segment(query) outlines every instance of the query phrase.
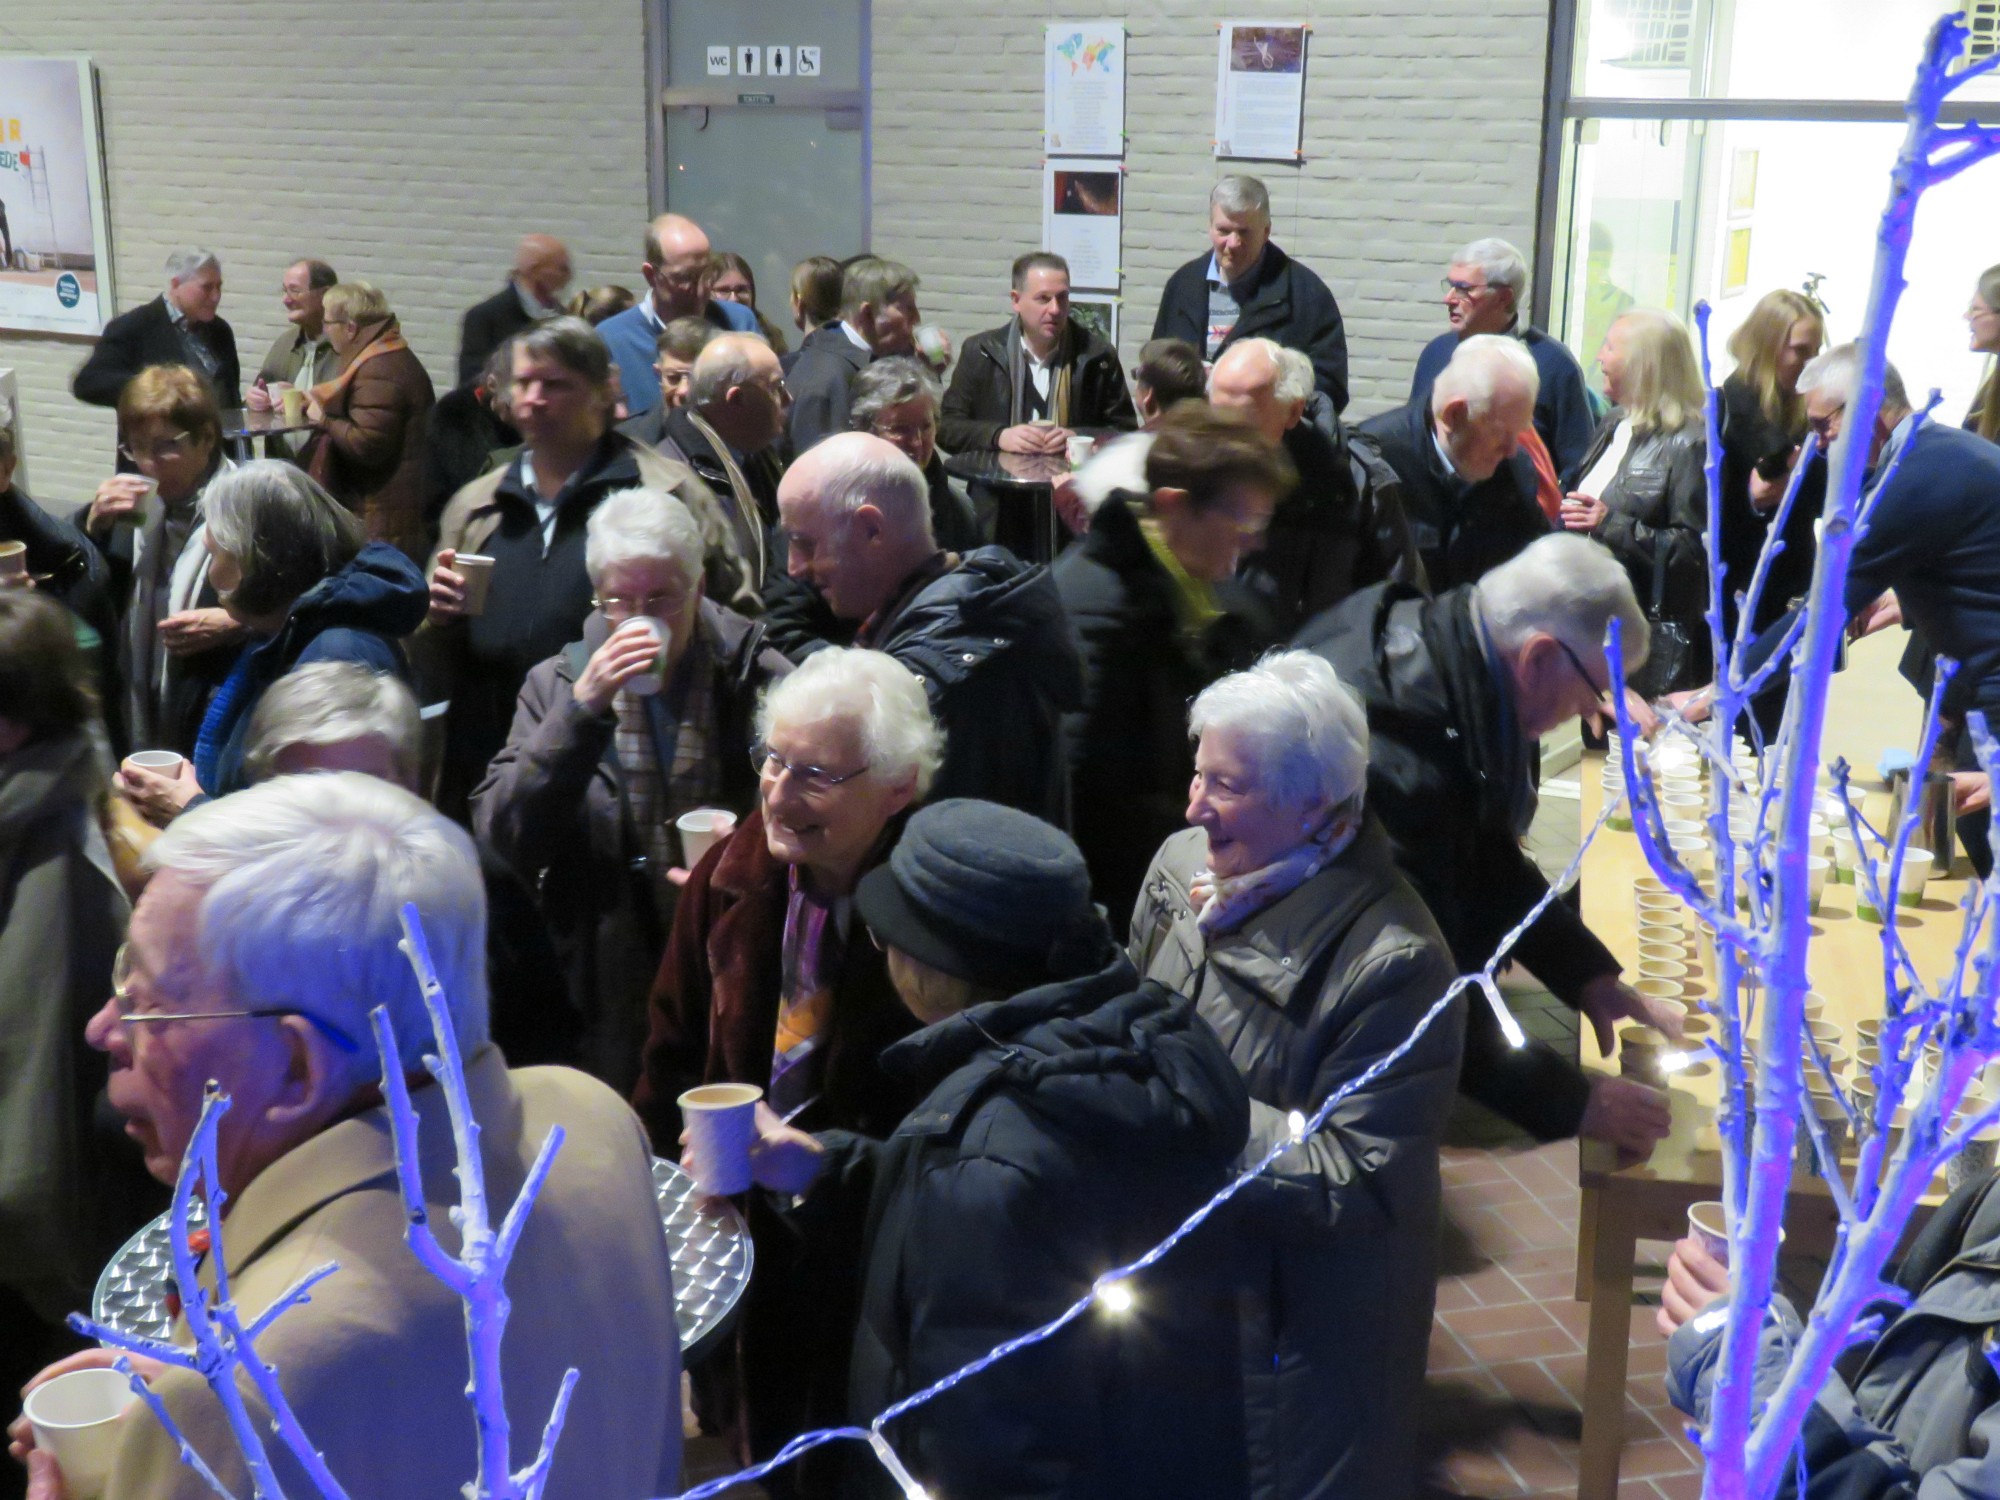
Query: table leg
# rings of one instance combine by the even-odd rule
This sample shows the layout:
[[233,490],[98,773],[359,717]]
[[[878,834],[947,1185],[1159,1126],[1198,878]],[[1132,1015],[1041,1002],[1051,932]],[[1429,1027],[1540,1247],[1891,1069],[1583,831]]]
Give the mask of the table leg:
[[1587,1186],[1581,1188],[1577,1246],[1574,1275],[1573,1300],[1588,1303],[1591,1299],[1591,1281],[1598,1208],[1601,1190],[1595,1187]]
[[1623,1439],[1636,1233],[1633,1217],[1615,1194],[1599,1192],[1591,1235],[1591,1267],[1578,1500],[1615,1500]]

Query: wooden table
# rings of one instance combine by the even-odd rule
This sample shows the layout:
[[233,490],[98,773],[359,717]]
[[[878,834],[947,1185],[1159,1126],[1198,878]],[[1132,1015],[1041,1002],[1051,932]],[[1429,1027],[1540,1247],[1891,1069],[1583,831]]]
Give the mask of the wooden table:
[[[1646,1162],[1620,1167],[1611,1149],[1593,1141],[1580,1143],[1581,1204],[1575,1296],[1590,1303],[1578,1500],[1615,1500],[1623,1435],[1636,1240],[1676,1240],[1686,1233],[1686,1210],[1692,1203],[1721,1197],[1721,1160],[1711,1130],[1721,1071],[1712,1065],[1705,1077],[1672,1077],[1672,1132]],[[1855,1021],[1883,1014],[1881,928],[1854,915],[1855,886],[1829,883],[1816,918],[1809,973],[1813,989],[1826,998],[1826,1016],[1846,1029],[1851,1057]],[[1651,873],[1634,833],[1604,827],[1586,855],[1581,871],[1582,911],[1588,926],[1625,964],[1627,981],[1638,978],[1635,880]],[[1920,907],[1904,909],[1900,929],[1925,980],[1947,971],[1960,926],[1957,904],[1964,892],[1963,880],[1933,880]],[[1793,1177],[1786,1210],[1787,1249],[1824,1256],[1831,1252],[1838,1217],[1824,1185],[1802,1170]],[[1583,829],[1592,827],[1601,806],[1602,753],[1588,753],[1579,767]],[[1616,1072],[1618,1064],[1600,1055],[1591,1026],[1582,1027],[1582,1060],[1585,1068]],[[1715,976],[1701,971],[1690,941],[1690,992],[1712,997]],[[1683,913],[1692,940],[1693,915]]]

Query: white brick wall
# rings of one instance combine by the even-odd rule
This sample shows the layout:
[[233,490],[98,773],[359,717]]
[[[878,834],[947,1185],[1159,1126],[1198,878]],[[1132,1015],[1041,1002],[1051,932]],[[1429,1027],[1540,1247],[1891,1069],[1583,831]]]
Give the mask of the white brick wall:
[[[5,0],[0,6],[0,49],[92,55],[99,67],[119,309],[134,307],[158,291],[164,254],[179,242],[209,244],[225,257],[224,315],[236,329],[246,373],[253,370],[283,322],[275,288],[287,262],[309,252],[330,260],[343,276],[382,285],[441,390],[453,380],[462,310],[501,286],[516,237],[528,228],[551,231],[570,243],[581,285],[615,282],[635,287],[646,204],[644,51],[641,6],[633,0],[348,0],[339,6],[267,0]],[[67,386],[89,343],[0,332],[0,365],[18,369],[25,445],[34,494],[58,505],[84,501],[108,469],[115,439],[111,413],[74,402]]]
[[[959,337],[1005,320],[1008,264],[1041,238],[1042,25],[1046,19],[1123,18],[1128,26],[1126,199],[1121,344],[1128,366],[1149,334],[1166,277],[1205,247],[1206,190],[1225,169],[1254,172],[1272,187],[1275,239],[1329,281],[1347,322],[1355,415],[1368,414],[1402,402],[1417,352],[1444,325],[1437,285],[1451,250],[1478,234],[1501,234],[1532,254],[1548,22],[1547,0],[1307,0],[1303,5],[1221,8],[1212,0],[1118,0],[1036,13],[986,0],[876,0],[874,15],[874,247],[909,263],[922,279],[921,306]],[[1305,109],[1306,166],[1215,163],[1212,152],[1217,23],[1225,16],[1311,22]]]

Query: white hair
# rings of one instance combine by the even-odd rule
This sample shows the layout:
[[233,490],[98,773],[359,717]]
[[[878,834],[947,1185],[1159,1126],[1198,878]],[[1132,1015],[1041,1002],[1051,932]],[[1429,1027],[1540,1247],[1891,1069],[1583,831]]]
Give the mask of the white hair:
[[691,592],[704,574],[705,551],[698,524],[682,501],[661,491],[645,487],[633,487],[610,494],[592,512],[586,526],[586,570],[594,589],[600,587],[605,571],[620,563],[665,560],[674,563],[683,589]]
[[1466,244],[1452,257],[1451,264],[1475,267],[1484,274],[1488,286],[1507,288],[1512,294],[1517,311],[1524,298],[1528,282],[1528,268],[1521,251],[1508,241],[1495,237],[1484,237]]
[[1256,765],[1256,782],[1280,809],[1318,805],[1359,813],[1364,801],[1370,735],[1364,709],[1325,659],[1305,649],[1270,652],[1252,668],[1220,678],[1196,696],[1189,714],[1189,734],[1197,739],[1213,728],[1234,734]]
[[862,505],[874,505],[882,514],[888,531],[901,538],[933,542],[928,479],[912,460],[877,437],[850,433],[830,436],[812,450],[824,466],[815,495],[827,514],[844,525]]
[[1505,333],[1468,336],[1457,345],[1446,368],[1435,378],[1431,408],[1435,412],[1451,399],[1464,399],[1473,417],[1483,417],[1511,386],[1522,388],[1531,404],[1539,392],[1539,371],[1523,342]]
[[881,652],[856,648],[826,648],[812,654],[793,671],[768,686],[755,714],[758,740],[767,741],[778,723],[801,726],[840,718],[856,724],[871,770],[891,781],[914,775],[917,799],[926,795],[943,760],[944,733],[932,714],[922,681],[902,663]]
[[[1837,396],[1843,409],[1852,403],[1859,389],[1862,365],[1860,346],[1850,341],[1829,349],[1816,356],[1805,365],[1799,376],[1797,388],[1801,396],[1818,391]],[[1883,398],[1885,406],[1908,410],[1911,404],[1902,378],[1894,365],[1884,361]]]
[[1274,373],[1272,395],[1279,402],[1305,401],[1310,399],[1316,387],[1316,375],[1310,358],[1300,351],[1286,347],[1269,338],[1255,337],[1237,341],[1232,349],[1255,349],[1269,360]]
[[213,266],[220,270],[221,264],[218,254],[210,250],[198,247],[186,247],[174,251],[166,257],[165,270],[169,284],[192,277],[208,266]]
[[1270,217],[1270,201],[1267,187],[1261,180],[1249,175],[1232,174],[1219,179],[1212,189],[1209,200],[1211,210],[1218,208],[1233,216],[1251,216],[1268,224]]
[[400,911],[407,902],[416,905],[460,1047],[469,1054],[488,1040],[485,889],[470,835],[412,794],[375,777],[350,772],[281,777],[198,807],[177,819],[146,853],[146,865],[202,888],[196,939],[200,963],[237,1004],[298,1010],[360,1042],[364,1076],[375,1072],[369,1012],[385,1004],[406,1067],[436,1046],[415,974],[401,950]]
[[762,338],[749,334],[724,334],[710,340],[694,362],[689,378],[689,402],[697,408],[720,402],[731,388],[749,383],[755,375],[753,360],[756,346],[763,343]]
[[1511,659],[1535,633],[1550,636],[1567,645],[1582,661],[1602,661],[1609,621],[1621,620],[1624,663],[1628,674],[1644,663],[1650,646],[1650,629],[1625,567],[1605,546],[1575,533],[1558,533],[1538,538],[1516,556],[1485,574],[1475,585],[1475,604],[1495,651]]
[[401,680],[356,662],[322,661],[299,665],[272,684],[259,700],[247,730],[246,771],[252,783],[270,778],[282,753],[296,746],[325,747],[370,737],[380,738],[390,745],[397,771],[407,785],[416,785],[421,761],[421,719],[415,696]]

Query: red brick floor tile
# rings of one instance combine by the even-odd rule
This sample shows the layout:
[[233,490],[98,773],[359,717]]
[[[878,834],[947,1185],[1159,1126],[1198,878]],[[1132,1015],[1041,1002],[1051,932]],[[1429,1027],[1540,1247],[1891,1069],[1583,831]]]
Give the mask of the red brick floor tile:
[[1698,1472],[1691,1474],[1658,1478],[1652,1481],[1662,1500],[1701,1500],[1703,1475]]
[[1544,1205],[1534,1204],[1510,1206],[1504,1210],[1525,1249],[1563,1249],[1573,1254],[1576,1235],[1574,1226],[1566,1228]]
[[1525,1291],[1504,1265],[1494,1264],[1463,1278],[1466,1287],[1480,1306],[1490,1307],[1529,1303],[1536,1300]]
[[1622,1478],[1617,1493],[1617,1500],[1660,1500],[1660,1493],[1650,1480],[1644,1479]]
[[1510,1176],[1493,1153],[1483,1150],[1464,1148],[1446,1148],[1440,1155],[1440,1170],[1446,1186],[1496,1182],[1508,1180]]
[[1458,1276],[1446,1276],[1439,1279],[1436,1290],[1435,1311],[1440,1314],[1483,1305],[1478,1296],[1467,1284],[1466,1278]]
[[1520,1360],[1497,1364],[1489,1367],[1491,1373],[1501,1384],[1511,1398],[1519,1405],[1571,1411],[1580,1410],[1580,1404],[1576,1396],[1553,1376],[1542,1361]]
[[1577,1340],[1580,1347],[1586,1344],[1591,1310],[1590,1305],[1566,1299],[1548,1301],[1542,1305],[1552,1318],[1568,1330]]
[[1586,1356],[1581,1352],[1574,1352],[1542,1359],[1541,1364],[1559,1388],[1566,1392],[1580,1404],[1584,1383]]
[[1570,1277],[1573,1283],[1576,1254],[1573,1236],[1569,1243],[1526,1251],[1518,1255],[1509,1257],[1506,1263],[1510,1273],[1518,1276],[1549,1271],[1559,1271]]
[[1698,1472],[1700,1468],[1699,1457],[1683,1442],[1663,1436],[1657,1439],[1626,1443],[1621,1460],[1621,1475],[1642,1479]]
[[1664,1375],[1667,1368],[1668,1341],[1659,1335],[1656,1329],[1649,1327],[1642,1336],[1635,1333],[1628,1350],[1628,1370],[1631,1375]]
[[1457,1372],[1471,1368],[1476,1362],[1470,1353],[1447,1328],[1440,1324],[1434,1324],[1430,1336],[1427,1369],[1433,1373]]
[[1545,1329],[1555,1325],[1555,1321],[1542,1306],[1524,1301],[1509,1305],[1476,1308],[1441,1316],[1439,1320],[1464,1342],[1482,1336],[1515,1332],[1530,1329]]
[[1492,1497],[1520,1496],[1524,1488],[1504,1461],[1496,1455],[1475,1449],[1460,1449],[1449,1454],[1442,1460],[1436,1477],[1441,1486],[1456,1494]]
[[1499,1454],[1528,1489],[1545,1489],[1562,1485],[1566,1481],[1573,1487],[1576,1480],[1575,1444],[1558,1444],[1542,1434],[1514,1426],[1502,1432],[1498,1445]]
[[1510,1262],[1507,1268],[1512,1278],[1520,1287],[1524,1295],[1534,1300],[1545,1302],[1569,1299],[1574,1288],[1574,1272],[1568,1268],[1522,1272]]
[[1535,1203],[1540,1201],[1530,1189],[1510,1176],[1490,1182],[1454,1183],[1450,1189],[1450,1198],[1454,1209],[1469,1207],[1503,1207],[1514,1204]]
[[1473,1337],[1466,1340],[1467,1347],[1477,1360],[1487,1364],[1500,1363],[1516,1359],[1538,1359],[1571,1352],[1577,1347],[1574,1340],[1559,1326],[1550,1321],[1545,1327]]

